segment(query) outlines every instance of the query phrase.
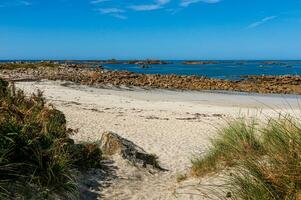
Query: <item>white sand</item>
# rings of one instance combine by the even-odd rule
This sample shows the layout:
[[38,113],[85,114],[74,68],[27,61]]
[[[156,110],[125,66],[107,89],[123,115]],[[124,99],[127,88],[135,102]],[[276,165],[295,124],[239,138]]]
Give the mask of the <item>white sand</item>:
[[[179,185],[176,181],[177,175],[186,172],[191,165],[190,161],[193,156],[201,152],[205,152],[209,143],[209,138],[214,136],[216,129],[228,120],[242,115],[251,116],[258,116],[263,119],[268,116],[276,116],[278,111],[287,112],[299,115],[299,105],[296,96],[223,94],[223,93],[198,92],[161,90],[123,89],[101,89],[65,84],[61,82],[41,81],[43,82],[25,82],[17,83],[17,87],[31,93],[38,89],[42,90],[48,101],[53,104],[66,115],[69,127],[80,130],[73,138],[77,141],[95,141],[100,139],[102,131],[109,130],[115,132],[142,147],[148,152],[156,154],[159,158],[161,165],[170,171],[153,175],[138,170],[122,160],[116,158],[114,165],[118,167],[116,171],[118,178],[107,182],[111,185],[99,192],[99,198],[105,199],[207,199],[199,195],[184,194],[176,196],[174,192],[181,192],[188,193],[193,191],[192,189],[186,190],[180,187],[196,183],[196,180],[189,180]],[[204,191],[207,187],[201,186]]]

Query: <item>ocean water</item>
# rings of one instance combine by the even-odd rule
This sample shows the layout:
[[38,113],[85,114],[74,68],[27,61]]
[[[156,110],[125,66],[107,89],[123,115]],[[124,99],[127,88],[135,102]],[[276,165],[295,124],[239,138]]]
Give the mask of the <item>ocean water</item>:
[[271,64],[266,64],[267,61],[218,61],[218,64],[194,65],[187,65],[183,64],[182,65],[183,61],[169,61],[173,64],[159,65],[150,65],[150,68],[143,69],[140,65],[118,64],[107,64],[103,66],[107,69],[114,70],[125,70],[133,72],[149,74],[166,74],[187,75],[206,76],[206,77],[223,79],[236,80],[240,79],[244,76],[249,75],[301,75],[301,61],[274,61],[277,63]]
[[[172,64],[156,65],[149,65],[150,68],[143,68],[139,65],[127,64],[100,64],[100,61],[96,60],[91,61],[83,60],[76,60],[74,61],[67,61],[70,63],[86,63],[91,64],[91,67],[95,67],[101,65],[106,69],[113,70],[125,70],[133,72],[148,74],[167,74],[186,75],[205,76],[210,78],[214,78],[234,80],[238,80],[247,75],[301,75],[301,60],[285,60],[271,61],[275,63],[266,63],[270,61],[260,60],[262,61],[250,60],[225,60],[215,61],[219,64],[193,65],[189,65],[181,64],[185,61],[181,60],[168,60]],[[61,60],[58,62],[66,62]],[[8,62],[3,60],[1,62]]]

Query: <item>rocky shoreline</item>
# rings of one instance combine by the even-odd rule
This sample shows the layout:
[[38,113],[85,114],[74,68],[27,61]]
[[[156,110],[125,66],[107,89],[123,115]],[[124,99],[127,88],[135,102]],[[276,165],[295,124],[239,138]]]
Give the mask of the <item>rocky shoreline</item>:
[[245,76],[242,80],[234,81],[193,76],[165,75],[157,75],[142,74],[125,71],[112,71],[99,68],[94,69],[90,68],[60,65],[62,66],[56,67],[19,68],[15,69],[0,69],[0,77],[13,81],[40,80],[44,79],[53,80],[58,80],[69,81],[80,84],[98,87],[104,87],[111,86],[120,87],[124,86],[129,87],[155,88],[166,89],[197,90],[221,90],[243,92],[261,93],[265,94],[269,93],[280,94],[301,94],[301,76]]

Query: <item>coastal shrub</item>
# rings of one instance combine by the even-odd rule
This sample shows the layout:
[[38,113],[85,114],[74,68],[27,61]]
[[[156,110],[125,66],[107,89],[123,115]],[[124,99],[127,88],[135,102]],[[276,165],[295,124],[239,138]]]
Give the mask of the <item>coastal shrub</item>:
[[101,167],[102,152],[101,151],[98,143],[81,143],[83,144],[78,144],[73,146],[73,156],[74,162],[78,167],[83,169],[90,168],[96,168]]
[[24,69],[33,69],[41,67],[45,67],[54,68],[59,66],[59,64],[52,62],[47,62],[43,61],[45,62],[10,62],[0,63],[0,70],[4,69],[11,70],[23,68]]
[[[229,188],[233,194],[231,199],[239,199],[262,200],[268,199],[279,200],[296,200],[301,199],[301,125],[298,121],[287,115],[282,115],[276,119],[271,119],[263,126],[256,126],[254,134],[256,142],[251,142],[257,147],[251,150],[241,151],[241,142],[232,143],[225,139],[232,136],[235,133],[226,131],[212,142],[221,141],[227,146],[226,151],[229,152],[228,147],[232,148],[231,152],[236,152],[236,156],[224,157],[221,159],[217,156],[212,156],[215,165],[225,166],[224,159],[234,159],[228,161],[235,164],[230,176],[227,177]],[[198,165],[194,164],[193,170],[198,169],[200,173],[196,173],[196,175],[205,175],[208,171],[206,165]],[[203,156],[198,162],[206,162],[207,157]],[[213,145],[209,155],[216,150],[216,146]],[[219,171],[223,169],[223,167],[213,169]],[[225,130],[229,130],[228,126]],[[245,134],[247,132],[241,132]]]
[[[73,130],[66,129],[66,120],[64,114],[53,108],[45,105],[45,101],[41,92],[34,94],[27,98],[22,91],[18,91],[13,95],[6,82],[0,79],[0,199],[50,199],[56,195],[68,199],[76,199],[78,196],[78,185],[76,181],[77,168],[100,167],[100,161],[103,157],[97,145],[91,144],[85,144],[75,152],[74,150],[80,144],[74,144],[74,141],[69,137]],[[92,164],[97,162],[99,165]]]

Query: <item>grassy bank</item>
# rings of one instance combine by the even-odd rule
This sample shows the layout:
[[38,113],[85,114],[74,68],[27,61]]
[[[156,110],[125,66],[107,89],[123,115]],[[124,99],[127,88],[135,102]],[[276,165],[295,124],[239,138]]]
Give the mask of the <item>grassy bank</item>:
[[49,62],[43,61],[45,62],[10,62],[0,63],[0,70],[4,70],[4,69],[8,70],[23,69],[29,69],[44,68],[54,68],[59,67],[59,64],[57,64],[53,62]]
[[79,170],[83,170],[92,167],[101,167],[100,163],[102,156],[101,152],[96,144],[75,144],[70,137],[72,130],[66,128],[66,120],[64,114],[50,106],[47,106],[41,92],[34,94],[30,97],[26,97],[22,91],[14,91],[14,89],[9,87],[8,83],[0,79],[0,199],[56,199],[59,197],[65,199],[77,199],[79,194],[77,179],[77,174]]
[[240,120],[229,123],[228,126],[221,130],[218,137],[212,140],[212,147],[208,153],[198,159],[193,160],[192,174],[196,176],[203,176],[212,173],[217,173],[228,168],[233,172],[227,177],[229,188],[232,192],[232,199],[269,200],[269,199],[282,200],[294,200],[301,199],[301,126],[298,121],[289,116],[282,116],[277,119],[271,119],[264,125],[259,125],[254,121]]

